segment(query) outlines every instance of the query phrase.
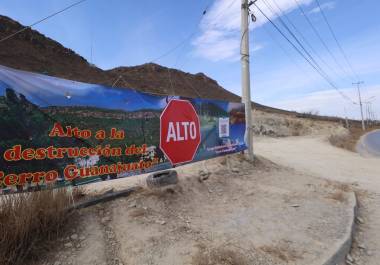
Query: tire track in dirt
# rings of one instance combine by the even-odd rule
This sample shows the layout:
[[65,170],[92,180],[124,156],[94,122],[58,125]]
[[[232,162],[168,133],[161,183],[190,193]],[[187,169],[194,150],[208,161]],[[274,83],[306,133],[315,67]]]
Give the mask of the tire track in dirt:
[[125,265],[120,258],[119,252],[120,250],[120,243],[117,239],[115,232],[112,226],[113,215],[111,210],[112,208],[112,202],[108,203],[99,205],[99,208],[97,212],[98,217],[102,226],[102,230],[105,247],[105,256],[107,265]]

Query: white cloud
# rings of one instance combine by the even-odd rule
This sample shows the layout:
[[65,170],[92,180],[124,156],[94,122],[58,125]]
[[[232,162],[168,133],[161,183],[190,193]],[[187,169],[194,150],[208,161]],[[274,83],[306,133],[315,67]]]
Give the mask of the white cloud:
[[[335,90],[325,90],[310,93],[294,98],[273,102],[271,106],[289,110],[294,110],[300,112],[306,112],[312,110],[317,110],[321,115],[325,115],[345,117],[346,115],[350,118],[360,119],[360,110],[359,105],[355,105],[343,99],[339,93]],[[362,87],[363,102],[374,96],[375,97],[372,101],[372,109],[378,116],[376,117],[380,118],[380,84],[368,87]],[[341,89],[347,96],[356,101],[358,101],[357,89],[353,88]]]
[[223,60],[228,59],[233,61],[238,59],[236,52],[236,51],[239,47],[239,42],[235,39],[237,38],[228,37],[224,37],[219,39],[219,40],[215,42],[211,42],[207,41],[207,42],[201,44],[201,48],[197,51],[197,54],[210,60],[215,61]]
[[262,44],[257,43],[255,44],[254,44],[253,48],[251,50],[252,52],[256,52],[264,48],[264,45]]
[[329,10],[334,9],[336,4],[334,3],[336,2],[328,2],[321,4],[321,8],[319,8],[319,6],[314,8],[307,13],[311,14],[315,14],[321,12],[321,10]]
[[[206,15],[202,20],[200,25],[201,35],[193,42],[195,55],[214,61],[227,60],[235,60],[239,59],[240,39],[241,1],[237,0],[216,0]],[[265,1],[267,2],[258,1],[257,4],[260,8],[269,18],[273,19],[275,16],[265,4],[266,2],[279,13],[276,4],[284,13],[288,13],[297,8],[296,2],[293,0],[270,0]],[[256,7],[252,6],[251,8],[254,12],[257,20],[252,26],[256,28],[266,24],[267,22],[266,18],[258,11]],[[313,0],[297,0],[302,5],[309,5]],[[264,47],[260,46],[256,46],[256,51]]]
[[[281,102],[290,95],[296,97],[301,96],[301,104],[305,94],[312,91],[320,91],[331,88],[325,80],[304,61],[300,57],[296,57],[297,66],[290,61],[280,61],[283,63],[272,64],[269,69],[265,69],[260,72],[260,68],[255,66],[252,70],[253,74],[252,77],[253,89],[255,92],[253,99],[267,105],[271,105],[275,103]],[[375,83],[380,73],[380,53],[376,53],[377,44],[380,40],[379,36],[371,31],[363,35],[356,35],[355,38],[349,39],[344,42],[344,47],[360,78],[368,83]],[[327,52],[320,52],[320,57],[330,65],[334,71],[326,69],[327,73],[338,87],[342,89],[350,87],[352,82],[357,81],[349,75],[349,70],[346,66],[347,73],[338,68]],[[331,90],[337,98],[337,105],[342,103],[341,97],[337,94],[335,90]],[[357,99],[356,91],[355,90],[352,98]],[[380,94],[376,90],[373,94]],[[306,111],[310,100],[306,105]],[[284,106],[291,108],[291,105]],[[336,51],[332,50],[333,54]]]

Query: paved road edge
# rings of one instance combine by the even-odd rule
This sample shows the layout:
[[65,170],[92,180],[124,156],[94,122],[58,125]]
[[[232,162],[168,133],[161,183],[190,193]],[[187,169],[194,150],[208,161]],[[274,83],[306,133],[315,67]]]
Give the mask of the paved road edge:
[[348,253],[350,252],[354,234],[355,230],[355,221],[357,214],[358,209],[358,205],[356,196],[354,192],[348,192],[348,207],[347,209],[349,217],[349,222],[346,227],[346,231],[344,237],[339,241],[335,243],[323,257],[316,262],[312,263],[315,265],[336,265],[345,264],[345,260]]

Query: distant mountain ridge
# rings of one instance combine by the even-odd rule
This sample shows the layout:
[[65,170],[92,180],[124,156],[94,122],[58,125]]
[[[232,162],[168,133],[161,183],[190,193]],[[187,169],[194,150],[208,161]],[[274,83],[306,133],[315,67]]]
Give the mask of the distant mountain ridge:
[[[47,37],[35,30],[28,29],[1,43],[0,44],[0,65],[2,65],[22,70],[46,74],[57,77],[78,81],[112,86],[118,80],[116,87],[125,87],[148,93],[163,95],[175,95],[194,98],[198,97],[222,100],[233,102],[240,102],[241,98],[222,87],[214,80],[202,73],[192,74],[175,69],[171,69],[154,63],[147,63],[139,66],[119,67],[109,70],[103,70],[89,63],[86,59],[55,41]],[[267,112],[284,114],[298,117],[332,121],[341,121],[341,119],[336,117],[328,117],[283,110],[262,105],[257,103],[253,103],[255,109]],[[0,39],[9,35],[25,27],[18,22],[8,17],[0,15]]]
[[44,112],[50,115],[54,115],[67,114],[86,119],[90,117],[96,118],[111,119],[117,120],[134,119],[141,119],[160,118],[161,110],[155,110],[151,109],[147,110],[129,111],[110,109],[105,109],[94,107],[72,106],[49,106],[51,107],[43,108]]
[[[214,80],[202,73],[194,74],[187,73],[174,69],[170,69],[157,64],[149,63],[137,66],[127,67],[119,67],[109,70],[103,70],[91,64],[84,58],[73,51],[63,46],[59,43],[47,37],[35,30],[28,29],[1,43],[0,44],[0,64],[17,69],[46,74],[62,78],[90,83],[101,84],[111,86],[118,80],[116,86],[121,87],[126,87],[155,94],[172,94],[189,97],[199,97],[217,99],[231,101],[240,101],[240,97],[226,90],[222,87]],[[0,39],[23,28],[24,26],[8,17],[0,15]],[[169,70],[171,81],[169,80]]]

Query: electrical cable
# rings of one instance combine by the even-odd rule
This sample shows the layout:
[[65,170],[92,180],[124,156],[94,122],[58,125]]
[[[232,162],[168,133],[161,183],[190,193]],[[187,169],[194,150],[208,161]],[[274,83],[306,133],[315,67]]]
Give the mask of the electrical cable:
[[[331,71],[335,74],[334,75],[338,76],[342,79],[344,79],[347,77],[341,75],[323,59],[323,57],[318,54],[318,53],[310,43],[304,35],[291,20],[289,17],[281,8],[276,2],[277,1],[273,1],[273,2],[277,8],[279,10],[282,17],[285,17],[286,20],[292,27],[310,49],[311,51],[317,58],[321,62]],[[351,83],[352,81],[353,80],[347,79],[347,81]]]
[[[190,86],[190,87],[196,95],[200,98],[201,98],[201,96],[197,89],[195,89],[193,85],[189,82],[188,83],[187,76],[185,75],[179,75],[179,77],[180,77],[184,80],[186,84]],[[181,51],[184,49],[185,45],[181,48],[181,49],[178,55],[175,63],[173,68],[176,69],[179,62],[181,55],[183,55],[183,53]],[[169,78],[171,78],[171,69],[168,68],[169,74]],[[170,80],[171,82],[171,86],[173,86],[174,81],[175,80]],[[173,92],[175,92],[173,87],[172,88]],[[174,96],[174,93],[173,94]]]
[[323,18],[327,25],[337,45],[345,60],[350,69],[357,79],[358,80],[360,79],[358,75],[354,69],[342,47],[339,42],[336,35],[329,22],[322,8],[321,7],[319,0],[315,0],[318,5],[321,15],[322,13]]
[[[156,61],[169,54],[173,51],[180,47],[187,42],[188,39],[195,35],[196,31],[193,32],[193,33],[189,35],[189,37],[185,39],[176,46],[171,50],[170,50],[162,56],[158,57],[159,58],[154,61]],[[184,76],[180,75],[181,77],[197,95],[200,99],[201,97],[201,95],[198,90],[194,88],[194,87]],[[234,4],[235,0],[231,0],[231,1],[227,7],[217,14],[214,18],[215,21],[218,18],[227,10]],[[201,21],[201,20],[206,14],[209,7],[212,1],[213,0],[211,0],[202,13],[202,16],[197,24],[198,26]],[[171,73],[169,67],[168,69],[169,79],[172,90],[174,90],[173,85],[173,83],[171,79]],[[181,52],[177,58],[175,65],[178,63]],[[212,24],[213,27],[216,24]]]
[[267,16],[257,4],[254,4],[259,11],[275,28],[286,40],[286,41],[290,43],[293,48],[300,54],[319,75],[333,88],[345,99],[349,101],[354,104],[355,104],[355,102],[341,91],[340,90],[336,85],[319,71],[318,67],[316,67],[294,43],[287,37],[285,33],[283,33],[281,29]]
[[[301,72],[303,72],[305,71],[300,65],[290,54],[277,39],[273,36],[268,29],[264,26],[263,28],[267,35],[275,42],[277,46],[279,46],[282,51],[292,62]],[[306,73],[310,79],[309,72],[306,72]]]
[[[183,45],[195,35],[197,31],[195,30],[194,30],[186,37],[174,46],[162,54],[151,60],[148,61],[151,62],[156,62],[163,58],[167,56],[179,48]],[[197,26],[198,26],[203,17],[207,14],[207,11],[212,1],[213,0],[210,0],[203,11],[198,21]]]
[[0,38],[0,43],[7,40],[24,31],[49,19],[74,7],[88,0],[80,0],[62,9],[47,16],[35,22],[28,26],[26,26],[19,30],[1,39]]
[[[169,55],[178,49],[185,44],[196,34],[197,30],[192,31],[189,35],[174,46],[162,54],[151,60],[148,61],[150,62],[156,62]],[[197,26],[198,26],[202,19],[207,13],[209,6],[210,8],[211,2],[214,0],[210,0],[203,11],[198,21]],[[223,14],[226,10],[230,8],[235,1],[236,0],[232,0],[230,4],[227,7],[217,14],[215,18],[216,18]],[[174,90],[173,85],[171,78],[170,68],[169,70],[168,68],[168,73],[169,81],[171,86],[171,90]],[[113,86],[116,85],[120,77],[118,77],[116,81],[113,84]],[[194,93],[195,91],[197,95],[200,95],[198,91],[194,90],[194,88],[193,87]]]
[[296,3],[299,10],[302,14],[305,19],[310,26],[313,32],[317,37],[329,54],[342,72],[344,72],[345,75],[350,76],[350,75],[342,65],[343,64],[340,64],[338,60],[334,54],[330,49],[314,25],[310,19],[307,14],[299,3],[298,0],[294,0]]
[[290,29],[276,11],[273,10],[272,6],[269,5],[266,1],[267,0],[262,0],[267,7],[277,16],[280,22],[283,26],[289,33],[294,39],[305,53],[308,57],[310,59],[309,61],[313,62],[315,67],[318,68],[320,74],[323,75],[325,80],[329,80],[327,81],[346,99],[348,99],[353,103],[355,104],[354,101],[338,89],[337,85],[333,82],[329,75],[323,70],[313,57],[306,49],[303,45]]
[[329,79],[331,83],[333,83],[330,78],[324,71],[320,65],[318,64],[314,58],[304,46],[291,30],[287,25],[285,22],[277,12],[273,9],[271,5],[268,4],[266,0],[262,0],[263,2],[274,15],[277,16],[277,17],[282,25],[296,42],[306,55],[309,59],[313,63],[315,67],[319,69],[319,72],[323,74],[325,77],[325,78]]

